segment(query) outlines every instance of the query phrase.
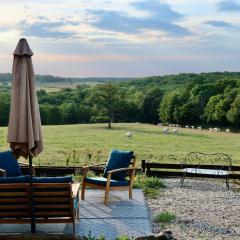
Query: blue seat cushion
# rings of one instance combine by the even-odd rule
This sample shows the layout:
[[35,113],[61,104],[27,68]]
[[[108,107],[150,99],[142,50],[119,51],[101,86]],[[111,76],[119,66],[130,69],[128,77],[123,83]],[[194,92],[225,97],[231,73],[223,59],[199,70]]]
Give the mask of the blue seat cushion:
[[[101,177],[87,177],[86,179],[85,177],[85,182],[99,185],[105,186],[107,182],[107,178]],[[120,181],[111,179],[110,184],[110,186],[129,186],[129,181]]]
[[30,177],[28,176],[20,176],[16,177],[0,177],[0,184],[11,183],[28,183],[30,179]]
[[[110,153],[104,172],[104,177],[108,177],[107,176],[108,171],[114,170],[116,169],[129,167],[129,165],[133,156],[134,152],[132,151],[125,151],[113,149]],[[124,181],[126,177],[127,173],[127,171],[121,171],[123,172],[113,173],[112,175],[112,179],[122,181]]]
[[72,177],[70,176],[66,176],[62,177],[33,177],[33,182],[36,183],[71,183],[72,181]]
[[21,176],[22,174],[17,160],[14,156],[11,151],[7,151],[3,152],[0,152],[0,168],[6,170],[6,176],[8,177],[12,177]]

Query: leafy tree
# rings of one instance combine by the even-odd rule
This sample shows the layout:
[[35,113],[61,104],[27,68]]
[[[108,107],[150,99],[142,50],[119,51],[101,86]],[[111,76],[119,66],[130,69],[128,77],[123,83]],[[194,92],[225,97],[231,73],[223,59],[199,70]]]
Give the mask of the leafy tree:
[[179,106],[179,101],[180,93],[176,91],[174,91],[164,96],[164,97],[160,106],[160,117],[161,121],[165,122],[166,123],[171,123],[175,121],[176,120],[177,108],[178,104]]
[[117,86],[111,83],[106,83],[108,84],[104,84],[96,86],[92,95],[91,98],[97,108],[100,112],[99,116],[100,115],[104,116],[107,118],[108,124],[108,128],[111,128],[111,124],[114,120],[114,116],[119,102],[120,101],[119,90]]
[[145,93],[143,93],[143,95],[142,100],[140,105],[141,117],[141,121],[145,122],[146,123],[158,123],[159,119],[159,110],[161,99],[162,101],[163,94],[162,90],[158,87],[155,87],[150,89]]
[[64,123],[68,123],[73,124],[78,123],[79,114],[77,105],[74,103],[65,103],[60,106],[62,118],[62,122]]
[[231,106],[231,108],[227,113],[227,118],[229,121],[230,122],[236,127],[240,127],[240,95],[237,95],[234,101]]
[[10,94],[3,92],[5,93],[0,93],[0,126],[5,126],[9,123],[8,122],[10,107]]
[[[204,115],[208,123],[216,123],[220,125],[228,125],[228,120],[231,119],[232,113],[230,109],[231,108],[231,105],[234,100],[236,93],[236,91],[232,90],[230,90],[223,94],[219,94],[211,97],[205,109],[205,113]],[[227,112],[230,110],[230,112],[228,118],[227,116]]]

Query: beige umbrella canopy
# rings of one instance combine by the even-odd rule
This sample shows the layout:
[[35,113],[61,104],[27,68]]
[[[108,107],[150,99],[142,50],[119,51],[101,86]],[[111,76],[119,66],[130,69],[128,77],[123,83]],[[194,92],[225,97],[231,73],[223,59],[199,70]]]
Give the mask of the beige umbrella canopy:
[[33,54],[26,40],[27,39],[20,39],[16,48],[14,55],[12,78],[12,85],[11,104],[8,131],[8,141],[13,152],[16,157],[22,156],[29,159],[30,187],[30,194],[31,204],[30,208],[31,212],[31,232],[36,233],[36,225],[34,212],[33,195],[32,163],[32,158],[40,153],[43,149],[43,145],[41,129],[41,123],[38,102],[34,82],[34,72],[31,57]]
[[13,152],[17,157],[22,156],[26,158],[30,156],[37,156],[43,149],[43,145],[41,129],[41,123],[39,110],[37,98],[34,81],[34,71],[31,57],[33,54],[26,40],[27,39],[20,39],[16,48],[14,52],[14,56],[12,76],[12,85],[11,104],[9,120],[8,133],[8,141]]

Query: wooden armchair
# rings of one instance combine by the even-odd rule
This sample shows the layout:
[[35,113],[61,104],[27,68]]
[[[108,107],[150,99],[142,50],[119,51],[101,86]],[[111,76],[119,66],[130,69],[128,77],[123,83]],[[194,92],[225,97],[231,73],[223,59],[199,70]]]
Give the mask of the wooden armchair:
[[[28,164],[21,162],[12,154],[12,151],[2,151],[4,152],[0,152],[0,177],[13,177],[20,176],[23,174],[29,175],[29,168]],[[35,176],[35,169],[33,165],[32,172],[33,176]]]
[[[109,157],[107,164],[99,164],[87,166],[83,167],[83,175],[81,195],[81,199],[84,200],[85,198],[85,188],[88,187],[96,189],[104,189],[105,193],[104,202],[107,206],[109,202],[108,195],[110,190],[128,190],[130,200],[132,197],[132,190],[134,182],[134,178],[136,169],[136,159],[137,161],[136,155],[133,155],[133,152],[122,151],[116,150],[112,150]],[[98,166],[106,166],[103,177],[87,177],[88,172],[90,168]],[[119,154],[121,155],[116,158],[115,156]],[[123,165],[126,167],[121,167]]]
[[23,175],[21,173],[21,172],[18,161],[12,153],[11,151],[3,151],[5,152],[0,152],[0,176],[3,177],[14,177]]

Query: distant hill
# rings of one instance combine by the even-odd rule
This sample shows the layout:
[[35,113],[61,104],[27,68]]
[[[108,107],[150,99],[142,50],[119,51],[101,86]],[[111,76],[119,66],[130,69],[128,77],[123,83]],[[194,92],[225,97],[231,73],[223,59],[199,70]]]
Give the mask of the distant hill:
[[[220,80],[232,81],[236,81],[240,83],[240,72],[212,72],[208,73],[183,73],[171,75],[158,76],[154,76],[139,78],[103,77],[74,78],[62,77],[55,76],[49,75],[36,75],[37,85],[37,89],[45,89],[50,91],[54,91],[59,90],[65,88],[76,88],[77,85],[83,84],[93,86],[100,83],[114,82],[123,87],[131,87],[140,90],[144,91],[149,88],[154,87],[160,87],[165,91],[169,91],[173,90],[177,88],[183,88],[187,85],[202,84],[211,84],[216,82]],[[11,81],[11,73],[0,73],[0,84],[9,84]]]
[[240,84],[240,72],[210,72],[208,73],[183,73],[171,75],[158,76],[154,76],[142,78],[130,79],[126,82],[120,84],[132,86],[140,90],[144,90],[147,87],[152,87],[156,86],[160,87],[164,90],[173,90],[177,88],[182,88],[189,84],[209,84],[214,83],[220,80],[235,81],[239,81]]
[[[108,82],[122,82],[128,80],[132,78],[122,78],[118,77],[114,78],[108,77],[97,77],[79,78],[75,78],[61,77],[49,75],[36,75],[36,80],[38,84],[43,84],[62,83],[80,83],[78,84],[89,82],[97,82],[101,83]],[[13,76],[9,73],[0,73],[0,83],[8,83],[11,81],[12,77]]]

